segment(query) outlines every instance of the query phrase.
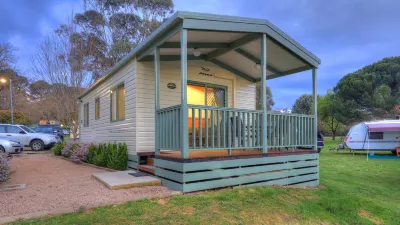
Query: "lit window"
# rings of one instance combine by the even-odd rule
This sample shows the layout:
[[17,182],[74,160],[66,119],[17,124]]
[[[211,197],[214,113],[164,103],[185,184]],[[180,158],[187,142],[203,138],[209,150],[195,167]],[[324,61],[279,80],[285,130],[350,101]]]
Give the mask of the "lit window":
[[96,120],[100,118],[100,98],[96,98],[95,101],[95,118]]
[[123,83],[122,85],[120,85],[111,91],[111,97],[110,95],[111,103],[111,121],[116,121],[123,120],[125,117],[125,91]]

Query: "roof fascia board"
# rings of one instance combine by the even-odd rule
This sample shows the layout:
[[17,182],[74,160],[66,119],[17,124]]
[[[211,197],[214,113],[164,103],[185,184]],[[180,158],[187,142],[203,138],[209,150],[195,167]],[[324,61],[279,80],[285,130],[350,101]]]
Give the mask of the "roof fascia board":
[[[285,71],[280,74],[274,74],[267,76],[267,80],[275,79],[276,78],[286,76],[292,74],[306,71],[312,69],[312,67],[308,66],[304,66],[300,67],[293,69]],[[261,81],[261,79],[259,78],[257,78],[256,81],[257,82]]]

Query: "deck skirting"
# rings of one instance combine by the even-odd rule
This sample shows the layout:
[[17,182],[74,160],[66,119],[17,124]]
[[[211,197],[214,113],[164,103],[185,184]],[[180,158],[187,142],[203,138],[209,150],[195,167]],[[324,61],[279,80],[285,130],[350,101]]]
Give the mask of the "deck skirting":
[[319,153],[277,156],[256,156],[249,158],[244,158],[213,161],[185,161],[179,162],[170,160],[163,158],[157,158],[154,160],[155,170],[155,175],[161,179],[163,185],[175,190],[186,192],[191,192],[216,188],[229,187],[264,186],[264,185],[301,186],[315,186],[319,185]]

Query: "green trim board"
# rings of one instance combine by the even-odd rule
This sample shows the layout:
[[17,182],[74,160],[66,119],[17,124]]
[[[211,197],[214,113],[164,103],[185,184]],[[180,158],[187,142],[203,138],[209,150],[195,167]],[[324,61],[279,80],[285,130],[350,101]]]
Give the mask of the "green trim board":
[[254,186],[278,184],[279,185],[294,185],[301,186],[301,184],[308,185],[319,185],[319,155],[314,153],[312,154],[291,155],[283,156],[274,156],[255,158],[221,160],[217,161],[191,162],[176,162],[157,158],[154,160],[155,170],[155,174],[163,180],[163,185],[173,189],[188,192],[232,186],[236,187],[245,186]]
[[[219,42],[188,42],[187,45],[188,48],[229,48],[229,43]],[[180,42],[165,42],[158,47],[162,48],[180,48]]]
[[211,62],[236,75],[244,79],[254,83],[256,82],[256,79],[245,73],[224,63],[216,59],[211,59],[210,62]]
[[218,49],[211,52],[206,55],[205,58],[208,62],[209,61],[227,53],[236,49],[243,45],[260,38],[261,37],[257,34],[248,34],[234,41],[229,43],[229,48]]
[[[267,76],[267,80],[275,79],[276,78],[285,76],[297,73],[306,71],[311,69],[311,67],[309,66],[303,66],[301,67],[300,67],[293,69],[281,72],[280,74],[275,74],[269,75]],[[261,78],[257,78],[256,81],[257,82],[261,81]]]
[[[254,63],[262,65],[261,64],[261,59],[260,59],[256,57],[244,50],[240,48],[236,49],[235,48],[235,52],[254,62]],[[273,73],[276,74],[281,74],[281,72],[275,68],[267,64],[267,69]]]
[[287,35],[282,31],[267,20],[217,15],[179,11],[174,14],[165,22],[143,42],[133,49],[134,50],[130,53],[119,62],[106,74],[77,98],[80,99],[84,97],[96,87],[108,79],[125,65],[140,54],[139,58],[142,57],[156,47],[162,45],[162,40],[166,41],[171,35],[171,31],[179,30],[179,27],[190,29],[223,31],[236,32],[265,33],[276,42],[283,46],[303,60],[307,62],[314,67],[318,67],[320,63],[320,59],[307,50],[294,40]]
[[[160,55],[160,61],[179,61],[181,60],[181,56],[179,55]],[[153,55],[149,55],[144,57],[139,61],[144,62],[152,62],[154,61],[154,57]],[[187,58],[187,60],[191,61],[196,60],[204,60],[204,57],[202,56],[197,57],[193,55],[188,55]]]

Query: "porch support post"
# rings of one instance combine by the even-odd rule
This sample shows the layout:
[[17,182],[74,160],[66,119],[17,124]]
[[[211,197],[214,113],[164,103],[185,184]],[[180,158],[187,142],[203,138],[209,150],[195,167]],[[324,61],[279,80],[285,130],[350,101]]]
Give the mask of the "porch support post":
[[268,152],[267,139],[267,110],[266,103],[267,105],[266,98],[266,88],[267,68],[267,37],[265,33],[262,34],[261,45],[261,72],[262,70],[261,79],[261,92],[262,108],[263,112],[262,121],[262,149],[263,153],[267,153]]
[[313,127],[314,125],[314,133],[313,138],[314,136],[314,150],[318,150],[318,126],[317,107],[317,84],[316,80],[317,76],[317,70],[318,69],[314,68],[312,70],[312,74],[313,92],[313,106],[314,122]]
[[157,47],[154,50],[154,61],[155,87],[155,136],[155,154],[158,155],[160,154],[160,149],[159,136],[160,138],[159,131],[160,133],[159,118],[158,113],[157,113],[160,108],[160,49],[161,48]]
[[187,93],[187,29],[182,29],[180,33],[181,55],[181,112],[180,131],[180,135],[181,135],[180,139],[181,141],[180,145],[181,151],[181,157],[184,158],[189,158],[189,148],[188,137],[189,139],[188,130],[188,116]]

